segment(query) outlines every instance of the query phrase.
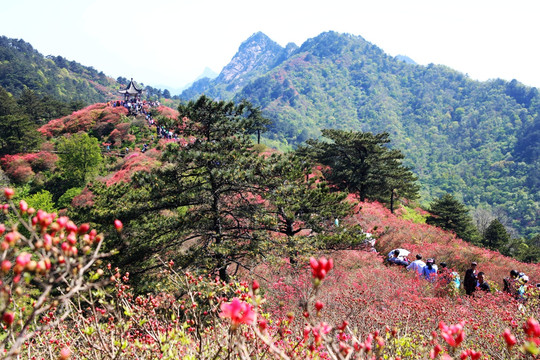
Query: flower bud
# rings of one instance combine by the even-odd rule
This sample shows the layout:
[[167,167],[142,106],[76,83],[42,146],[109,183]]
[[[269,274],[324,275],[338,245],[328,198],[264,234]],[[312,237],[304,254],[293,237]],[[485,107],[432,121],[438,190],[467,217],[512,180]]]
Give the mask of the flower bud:
[[2,321],[8,326],[9,326],[14,322],[15,316],[13,312],[7,311],[2,315]]
[[253,280],[252,284],[252,288],[253,292],[256,292],[260,287],[260,286],[257,280]]
[[35,271],[37,266],[37,262],[33,260],[30,260],[26,265],[26,270],[30,272],[34,272]]
[[123,227],[123,225],[121,221],[117,219],[114,222],[114,226],[118,232],[121,232]]
[[90,225],[87,223],[83,223],[85,224],[81,224],[78,229],[78,233],[80,234],[84,234],[89,231]]
[[12,199],[15,193],[14,189],[10,188],[4,188],[4,195],[7,200]]
[[26,213],[28,209],[28,205],[25,200],[21,200],[19,203],[19,208],[21,212],[22,213]]
[[517,342],[516,338],[513,334],[512,336],[510,329],[506,328],[502,335],[506,343],[508,348],[510,348],[516,344]]
[[68,360],[71,356],[71,350],[69,349],[70,348],[66,346],[62,348],[59,355],[59,359],[62,360]]
[[3,260],[1,264],[1,270],[5,273],[6,273],[10,270],[12,265],[10,261],[8,260]]

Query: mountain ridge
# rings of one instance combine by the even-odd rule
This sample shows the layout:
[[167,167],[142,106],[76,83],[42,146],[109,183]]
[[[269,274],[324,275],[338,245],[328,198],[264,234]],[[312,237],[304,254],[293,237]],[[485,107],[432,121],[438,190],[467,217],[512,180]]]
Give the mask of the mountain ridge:
[[289,43],[286,47],[282,47],[262,32],[257,32],[244,41],[240,46],[239,49],[228,64],[224,67],[215,79],[204,78],[194,82],[191,87],[183,91],[180,97],[185,99],[198,97],[203,93],[209,92],[207,95],[218,98],[227,98],[243,87],[254,77],[271,69],[281,62],[288,58],[288,55],[298,47],[293,43]]
[[[274,123],[265,137],[270,144],[294,148],[309,138],[318,138],[322,128],[332,128],[390,133],[393,146],[403,151],[406,156],[405,163],[412,168],[419,177],[423,189],[421,195],[426,202],[447,192],[456,194],[458,198],[473,208],[501,208],[515,219],[512,225],[520,229],[529,228],[531,233],[540,232],[540,188],[534,174],[539,174],[538,155],[530,157],[523,154],[537,154],[539,147],[529,134],[536,134],[540,117],[540,97],[537,89],[525,86],[515,80],[510,82],[499,79],[483,82],[472,80],[468,76],[443,65],[417,65],[391,56],[359,36],[328,31],[308,40],[266,71],[259,70],[243,74],[245,81],[234,89],[228,87],[229,83],[218,81],[226,77],[221,76],[194,91],[186,90],[181,96],[191,95],[195,98],[203,93],[218,99],[239,101],[246,99],[259,106]],[[248,57],[241,46],[235,58]]]

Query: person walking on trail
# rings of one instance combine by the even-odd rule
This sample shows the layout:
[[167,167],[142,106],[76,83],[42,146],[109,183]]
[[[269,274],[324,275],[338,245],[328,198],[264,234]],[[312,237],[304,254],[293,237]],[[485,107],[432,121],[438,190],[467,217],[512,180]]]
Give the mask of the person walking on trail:
[[408,270],[414,270],[420,277],[422,274],[423,268],[427,265],[422,260],[422,256],[421,254],[417,254],[416,256],[416,260],[412,261],[406,268]]
[[423,267],[422,272],[422,276],[428,281],[434,283],[437,279],[437,273],[438,269],[434,262],[434,259],[431,258],[426,260],[426,265]]
[[477,283],[477,271],[476,269],[477,265],[476,261],[471,263],[471,268],[467,270],[466,270],[464,278],[464,287],[467,295],[472,295],[476,289]]

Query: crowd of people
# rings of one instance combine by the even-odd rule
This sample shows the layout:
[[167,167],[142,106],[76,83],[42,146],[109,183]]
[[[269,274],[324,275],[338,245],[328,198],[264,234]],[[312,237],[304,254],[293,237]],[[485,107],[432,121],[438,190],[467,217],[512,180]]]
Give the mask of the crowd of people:
[[117,107],[123,106],[127,109],[130,115],[137,115],[141,113],[147,116],[150,114],[146,112],[146,107],[156,107],[160,105],[159,101],[150,101],[142,100],[138,98],[131,98],[123,100],[109,101],[107,104],[108,106]]
[[[156,127],[157,136],[158,140],[162,138],[177,141],[179,140],[178,134],[162,125],[157,124],[150,110],[151,108],[160,106],[159,101],[151,101],[141,100],[137,98],[124,99],[126,100],[108,101],[107,106],[117,107],[124,106],[128,111],[130,116],[144,115],[149,127]],[[148,150],[148,144],[144,144],[143,149],[141,150],[142,154]],[[110,144],[103,143],[107,146],[106,150],[110,152]],[[127,154],[130,148],[126,148],[124,152]],[[152,136],[152,141],[154,141],[154,136]]]
[[[461,284],[461,279],[458,273],[448,268],[446,263],[440,262],[440,270],[433,258],[429,258],[424,262],[421,254],[416,254],[416,258],[413,262],[408,260],[409,251],[402,249],[395,249],[389,253],[387,260],[390,265],[404,266],[408,270],[416,273],[418,277],[426,280],[432,283],[438,282],[443,287],[451,286],[454,290],[459,291]],[[511,270],[509,277],[503,279],[504,286],[503,291],[511,295],[519,300],[526,300],[527,294],[529,288],[540,288],[540,284],[533,286],[530,285],[528,276],[522,272],[515,270]],[[477,262],[472,262],[470,268],[466,270],[463,280],[463,285],[466,295],[473,296],[477,291],[492,292],[492,289],[486,278],[485,272],[477,272]]]

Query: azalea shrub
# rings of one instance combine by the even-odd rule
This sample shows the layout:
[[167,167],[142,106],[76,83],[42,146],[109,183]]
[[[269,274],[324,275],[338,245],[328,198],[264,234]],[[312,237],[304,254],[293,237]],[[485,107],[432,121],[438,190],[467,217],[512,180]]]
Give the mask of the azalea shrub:
[[[378,345],[375,340],[377,334],[383,338],[384,345],[381,351],[391,358],[406,357],[428,358],[429,352],[439,345],[449,354],[453,356],[467,349],[491,355],[505,352],[507,347],[501,336],[506,328],[511,329],[523,342],[527,339],[518,327],[531,317],[538,318],[538,292],[526,302],[519,301],[504,293],[493,294],[480,292],[473,297],[465,296],[453,297],[441,288],[445,286],[439,282],[432,284],[399,267],[389,267],[384,265],[381,257],[376,254],[357,251],[334,252],[334,268],[321,285],[316,298],[324,306],[318,305],[310,298],[315,283],[310,276],[308,266],[298,268],[285,263],[275,267],[262,266],[256,270],[264,279],[276,279],[266,284],[261,282],[261,286],[265,291],[269,312],[283,318],[293,315],[294,319],[305,318],[306,309],[318,312],[319,321],[337,326],[345,321],[352,333],[361,338],[370,338],[373,342],[370,348],[375,351]],[[457,343],[450,344],[440,340],[440,333],[434,334],[441,321],[445,324],[460,324],[467,336]],[[297,332],[301,331],[304,324],[300,321],[292,326]]]
[[[66,217],[30,208],[24,199],[15,204],[13,189],[3,189],[5,201],[1,208],[10,220],[0,225],[1,267],[2,280],[0,310],[2,322],[2,349],[5,358],[116,359],[366,359],[534,359],[540,354],[539,293],[531,293],[528,298],[517,299],[503,292],[477,292],[472,296],[450,294],[442,280],[428,282],[401,267],[385,265],[383,257],[376,253],[357,250],[338,250],[312,256],[299,255],[294,262],[278,258],[249,268],[237,267],[235,279],[226,283],[213,273],[204,273],[194,265],[188,269],[180,268],[171,261],[159,260],[160,270],[154,271],[155,285],[149,293],[140,293],[130,286],[130,274],[110,265],[99,251],[104,239],[86,224],[77,226]],[[363,221],[380,209],[375,205],[371,211],[362,203]],[[114,221],[117,236],[126,241],[122,223]],[[382,239],[391,231],[387,228],[378,233],[378,229],[370,229]]]
[[381,204],[376,202],[362,202],[356,214],[346,221],[346,225],[357,224],[377,235],[377,250],[382,254],[386,254],[393,249],[404,248],[411,251],[411,257],[418,253],[422,254],[424,258],[434,258],[436,263],[445,262],[452,268],[459,272],[463,278],[465,272],[473,261],[478,263],[478,271],[484,271],[488,280],[493,282],[499,290],[503,288],[503,278],[509,276],[510,270],[515,269],[528,275],[532,284],[540,282],[540,267],[536,264],[523,263],[494,251],[475,246],[458,238],[454,234],[424,223],[415,223],[393,214]]
[[44,332],[55,330],[69,315],[72,310],[68,304],[82,293],[101,287],[104,283],[100,278],[100,269],[96,266],[101,257],[100,250],[103,238],[87,224],[75,225],[69,218],[30,207],[24,199],[15,204],[12,200],[16,192],[10,188],[4,188],[3,196],[7,202],[1,205],[6,222],[0,223],[0,246],[1,250],[0,267],[0,316],[2,320],[2,341],[0,349],[7,358],[20,354],[20,349],[31,339]]
[[[511,302],[507,305],[487,297],[448,301],[430,296],[430,287],[417,291],[408,301],[383,299],[371,305],[373,293],[365,292],[364,279],[355,280],[345,278],[340,269],[351,265],[354,260],[369,259],[369,254],[338,259],[314,258],[294,270],[288,279],[278,279],[276,284],[267,284],[263,277],[270,272],[253,269],[249,276],[251,280],[224,282],[217,277],[175,270],[174,262],[163,263],[163,269],[157,276],[162,280],[152,294],[136,295],[129,285],[129,275],[108,266],[106,270],[113,283],[85,300],[69,302],[74,310],[56,329],[39,333],[24,344],[22,351],[37,356],[53,349],[58,352],[68,347],[75,358],[109,359],[171,359],[186,358],[209,359],[307,359],[403,359],[408,358],[431,359],[464,359],[533,358],[538,355],[540,340],[540,326],[527,308],[519,310]],[[425,284],[405,274],[401,279],[408,285],[421,289]],[[289,279],[302,288],[289,294],[295,289],[282,290]],[[272,271],[291,274],[289,267],[277,266]],[[341,287],[345,283],[351,283],[357,290]],[[498,320],[489,327],[485,327],[494,319]],[[382,292],[381,297],[395,295]],[[369,269],[369,264],[363,264],[363,270]],[[486,320],[486,311],[493,315]],[[52,337],[54,342],[46,341]]]
[[176,110],[166,106],[161,105],[152,110],[153,115],[156,116],[162,116],[168,118],[172,120],[177,121],[177,120],[179,116],[179,112]]
[[6,155],[0,159],[0,163],[6,174],[12,180],[17,183],[26,183],[35,177],[36,173],[54,170],[58,159],[57,155],[47,151],[40,151],[39,153],[34,153],[10,155]]
[[104,130],[104,124],[110,123],[113,127],[123,121],[128,114],[128,110],[122,106],[116,107],[108,106],[104,103],[97,103],[61,118],[52,120],[38,129],[38,131],[48,138],[57,137],[67,133],[76,133],[81,131],[90,132],[97,134],[105,134],[111,130]]
[[152,149],[145,153],[135,152],[129,154],[117,165],[119,169],[103,179],[108,186],[120,182],[124,182],[126,183],[130,181],[132,175],[138,172],[144,172],[148,173],[161,163],[158,159],[160,151]]

